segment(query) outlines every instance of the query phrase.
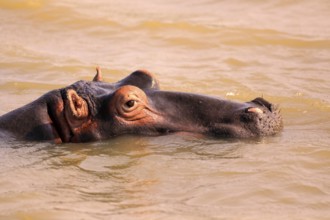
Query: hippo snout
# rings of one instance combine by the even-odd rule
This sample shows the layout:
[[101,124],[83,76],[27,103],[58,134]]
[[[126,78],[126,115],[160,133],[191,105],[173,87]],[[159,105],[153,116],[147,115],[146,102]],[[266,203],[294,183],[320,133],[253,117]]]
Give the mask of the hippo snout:
[[256,136],[264,136],[273,135],[277,133],[282,129],[283,125],[282,118],[280,112],[280,110],[278,106],[271,103],[263,98],[259,97],[250,102],[252,106],[247,107],[244,112],[241,116],[241,121],[247,124],[252,133]]

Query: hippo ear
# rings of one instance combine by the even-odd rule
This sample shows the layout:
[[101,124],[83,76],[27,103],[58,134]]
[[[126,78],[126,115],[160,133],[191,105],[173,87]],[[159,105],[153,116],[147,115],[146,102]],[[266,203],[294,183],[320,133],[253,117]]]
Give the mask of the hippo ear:
[[129,75],[129,76],[116,83],[116,87],[118,88],[127,85],[132,85],[137,87],[143,90],[148,89],[159,90],[159,83],[155,76],[155,75],[148,71],[144,70],[137,70]]
[[89,111],[87,102],[81,97],[75,91],[71,89],[70,88],[67,92],[67,100],[65,110],[65,114],[68,124],[69,122],[70,127],[74,129],[80,127],[83,122],[87,119],[89,115]]
[[103,81],[101,72],[101,68],[99,67],[100,66],[96,67],[96,74],[93,79],[93,81],[100,82],[98,81]]

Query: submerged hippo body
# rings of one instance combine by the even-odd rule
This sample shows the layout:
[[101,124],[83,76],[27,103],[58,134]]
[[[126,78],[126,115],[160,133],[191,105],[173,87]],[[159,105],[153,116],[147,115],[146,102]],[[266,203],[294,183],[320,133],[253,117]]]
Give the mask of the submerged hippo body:
[[176,132],[186,132],[197,133],[217,137],[226,137],[243,138],[273,135],[279,132],[282,127],[282,120],[277,107],[262,98],[257,98],[249,102],[241,103],[200,95],[188,93],[160,91],[158,82],[152,74],[146,71],[136,71],[122,80],[112,84],[104,82],[98,68],[93,81],[79,81],[65,88],[51,91],[42,96],[33,102],[0,117],[0,132],[10,134],[19,139],[39,141],[52,141],[56,143],[71,142],[84,142],[108,139],[123,134],[158,135]]

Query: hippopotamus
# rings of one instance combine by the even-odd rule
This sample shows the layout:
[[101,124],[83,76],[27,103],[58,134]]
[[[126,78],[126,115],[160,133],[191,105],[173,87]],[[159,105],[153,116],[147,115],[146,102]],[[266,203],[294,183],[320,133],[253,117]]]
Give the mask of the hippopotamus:
[[260,97],[256,98],[251,101],[243,103],[198,94],[160,90],[159,83],[154,74],[145,70],[137,70],[118,82],[108,83],[102,80],[101,70],[97,68],[96,74],[92,81],[79,81],[64,88],[53,90],[45,94],[36,100],[22,107],[12,111],[0,117],[0,132],[22,140],[35,141],[48,141],[56,143],[79,142],[87,142],[110,139],[120,135],[130,134],[154,136],[175,133],[189,133],[200,134],[204,136],[224,138],[250,138],[274,135],[280,132],[282,128],[282,120],[278,106],[271,103]]

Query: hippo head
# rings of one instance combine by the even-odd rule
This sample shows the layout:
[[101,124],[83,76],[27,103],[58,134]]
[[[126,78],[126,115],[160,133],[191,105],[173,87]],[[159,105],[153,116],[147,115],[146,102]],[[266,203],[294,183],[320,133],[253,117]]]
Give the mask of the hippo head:
[[127,134],[150,135],[159,135],[177,132],[186,132],[195,133],[217,137],[223,137],[246,138],[273,135],[279,132],[282,127],[282,120],[277,107],[262,98],[257,98],[249,102],[243,103],[235,102],[207,96],[180,92],[161,91],[157,80],[154,75],[146,71],[135,71],[127,77],[115,83],[107,83],[102,81],[101,71],[98,69],[93,81],[79,81],[65,88],[51,91],[47,93],[35,101],[0,117],[0,129],[26,140],[49,140],[57,143],[70,142],[84,142],[108,139],[120,135]]

